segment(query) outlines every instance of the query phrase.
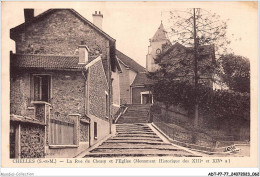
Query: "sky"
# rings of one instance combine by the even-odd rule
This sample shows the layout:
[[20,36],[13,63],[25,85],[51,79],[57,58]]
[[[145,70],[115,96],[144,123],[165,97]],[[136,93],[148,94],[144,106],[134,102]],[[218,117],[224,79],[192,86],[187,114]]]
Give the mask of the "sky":
[[[145,66],[149,43],[149,39],[153,37],[153,36],[163,19],[163,23],[167,23],[163,16],[172,9],[180,9],[198,7],[212,10],[220,15],[223,20],[229,19],[228,24],[228,34],[232,42],[231,47],[237,55],[241,55],[247,57],[251,60],[257,60],[257,5],[250,2],[243,3],[241,2],[163,2],[73,2],[75,3],[67,2],[39,2],[35,3],[21,2],[4,2],[2,5],[2,16],[4,20],[4,24],[5,30],[2,31],[2,35],[6,37],[6,44],[9,44],[9,49],[15,51],[14,42],[9,38],[9,29],[14,27],[24,22],[23,8],[35,8],[35,16],[50,8],[72,8],[74,9],[87,19],[92,22],[92,14],[96,11],[101,11],[104,17],[103,20],[103,30],[116,40],[116,45],[117,49],[129,56],[143,66]],[[234,34],[235,38],[240,40],[235,40],[231,38],[231,34]]]

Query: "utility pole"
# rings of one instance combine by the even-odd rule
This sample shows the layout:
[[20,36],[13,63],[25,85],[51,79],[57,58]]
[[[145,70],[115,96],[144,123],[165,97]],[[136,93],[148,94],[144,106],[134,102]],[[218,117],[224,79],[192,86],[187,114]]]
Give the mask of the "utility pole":
[[195,95],[194,93],[195,99],[195,111],[194,124],[195,128],[198,128],[199,123],[198,108],[198,87],[197,89],[198,85],[198,68],[197,64],[198,56],[198,43],[197,39],[196,24],[196,10],[194,7],[193,12],[193,22],[194,32],[193,36],[194,38],[194,50],[193,48],[194,52],[194,79]]

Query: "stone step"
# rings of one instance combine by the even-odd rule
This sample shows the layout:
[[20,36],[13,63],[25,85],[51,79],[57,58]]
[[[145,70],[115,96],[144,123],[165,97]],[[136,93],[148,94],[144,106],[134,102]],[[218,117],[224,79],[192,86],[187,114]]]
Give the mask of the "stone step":
[[130,113],[126,113],[121,116],[125,117],[138,118],[143,118],[141,117],[145,118],[149,116],[150,115],[145,114],[141,114],[137,113],[138,114]]
[[148,114],[149,112],[150,111],[139,110],[141,111],[132,110],[128,110],[124,113],[127,114],[128,113],[135,114],[139,114],[137,113],[144,114]]
[[122,127],[116,126],[116,130],[120,130],[129,129],[142,129],[146,130],[151,128],[147,126],[130,126],[126,125],[128,126],[122,126],[124,127],[120,126]]
[[163,143],[162,139],[161,141],[153,140],[113,140],[109,139],[105,142],[108,143],[126,143],[139,144],[143,143],[146,144],[155,144],[153,145],[163,144]]
[[109,138],[109,140],[150,140],[163,141],[158,137],[126,137],[124,136],[118,137],[119,136],[115,137]]
[[106,152],[99,151],[97,152],[93,152],[85,156],[86,157],[116,157],[121,156],[119,157],[130,156],[138,157],[143,156],[164,156],[181,157],[196,157],[196,156],[189,153],[187,153],[183,151],[172,151],[162,150],[156,151],[152,149],[153,150],[146,150],[142,151],[136,150],[127,150],[120,152],[112,152],[114,151]]
[[139,112],[143,111],[147,111],[147,112],[151,109],[147,108],[144,108],[146,107],[140,108],[137,107],[133,108],[128,108],[126,112],[129,111],[141,111]]
[[134,105],[136,106],[128,106],[128,109],[150,109],[150,106]]
[[167,143],[158,145],[141,144],[137,144],[121,143],[116,143],[118,144],[112,143],[105,143],[98,147],[98,148],[111,149],[169,149],[173,150],[178,148],[175,147],[170,144],[165,144]]
[[134,114],[137,113],[143,114],[147,114],[150,112],[146,110],[127,110],[125,113],[125,114],[130,113]]
[[132,109],[128,108],[126,112],[133,112],[131,113],[139,112],[148,113],[149,111],[149,109],[142,109],[144,108],[140,109]]
[[139,104],[141,105],[127,105],[128,108],[150,108],[150,106]]
[[126,113],[127,112],[132,112],[133,113],[138,112],[143,112],[143,113],[147,112],[145,113],[149,112],[149,109],[145,109],[141,108],[143,109],[127,109]]
[[141,120],[142,119],[146,120],[149,118],[146,116],[137,116],[139,115],[135,116],[126,116],[124,115],[119,118],[130,119],[134,119]]
[[131,133],[135,133],[144,132],[148,132],[153,133],[153,131],[151,130],[117,130],[118,133],[128,133],[126,132]]
[[167,149],[107,149],[101,148],[97,148],[89,152],[94,153],[123,153],[121,154],[128,153],[137,154],[141,153],[144,154],[142,153],[155,154],[159,154],[163,153],[167,154],[171,154],[175,153],[174,154],[182,153],[185,151],[174,149],[169,149],[171,150]]
[[128,134],[124,135],[118,135],[115,137],[144,137],[155,138],[159,137],[156,135],[151,135],[147,134],[139,135],[138,136],[134,134],[135,135],[131,134]]
[[131,119],[142,120],[146,120],[149,118],[146,116],[142,116],[144,117],[138,116],[126,116],[124,115],[119,118],[121,119]]
[[129,133],[142,133],[140,132],[147,133],[153,133],[153,131],[151,130],[131,130],[127,131],[117,131],[117,133],[124,133],[122,134]]
[[190,154],[185,155],[187,154],[123,154],[117,153],[119,154],[111,153],[90,153],[83,157],[84,158],[97,158],[102,157],[106,158],[113,157],[121,157],[119,158],[126,157],[145,157],[143,156],[148,157],[156,157],[160,156],[160,157],[164,156],[171,157],[200,157],[202,156],[197,156]]
[[122,133],[127,132],[125,133],[130,132],[134,132],[138,133],[143,132],[154,132],[152,130],[148,130],[138,129],[128,129],[130,130],[124,129],[126,130],[117,130],[118,133]]
[[120,121],[127,121],[124,123],[129,123],[127,124],[132,123],[149,123],[145,121],[148,121],[148,118],[144,118],[140,119],[136,118],[127,118],[121,117],[118,119],[118,123]]
[[133,129],[152,129],[150,127],[146,126],[130,126],[127,124],[122,124],[124,125],[120,124],[121,125],[123,126],[116,126],[116,129],[128,129],[126,128]]
[[117,123],[119,124],[122,123],[148,123],[148,122],[147,118],[146,120],[132,119],[129,119],[119,118]]
[[[143,127],[144,126],[149,127],[145,124],[139,123],[136,123],[132,124],[125,124],[129,126],[138,127],[138,126],[141,127],[139,126]],[[121,127],[123,125],[119,124],[117,125],[116,123],[116,126],[120,126]],[[125,125],[124,124],[124,126],[125,126]]]
[[151,132],[132,132],[134,133],[129,132],[125,132],[123,133],[116,133],[117,136],[127,136],[140,137],[148,135],[153,136],[157,136],[155,133]]

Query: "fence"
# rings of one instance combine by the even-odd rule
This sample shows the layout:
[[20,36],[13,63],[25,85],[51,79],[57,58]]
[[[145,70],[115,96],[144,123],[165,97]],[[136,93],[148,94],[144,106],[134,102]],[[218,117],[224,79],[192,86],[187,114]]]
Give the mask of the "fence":
[[75,141],[75,137],[74,139],[75,133],[75,129],[74,122],[72,121],[59,120],[55,119],[50,119],[50,144],[53,145],[72,145],[76,144]]

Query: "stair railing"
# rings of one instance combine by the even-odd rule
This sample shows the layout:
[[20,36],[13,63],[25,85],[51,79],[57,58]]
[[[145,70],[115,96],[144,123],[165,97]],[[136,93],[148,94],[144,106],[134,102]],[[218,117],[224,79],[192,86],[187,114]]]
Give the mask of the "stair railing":
[[[122,115],[127,111],[128,107],[124,105],[121,107],[120,106],[120,110],[118,116],[115,118],[114,123],[117,123],[118,120],[121,116]],[[122,110],[121,111],[121,109],[122,109]]]

